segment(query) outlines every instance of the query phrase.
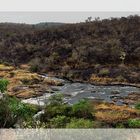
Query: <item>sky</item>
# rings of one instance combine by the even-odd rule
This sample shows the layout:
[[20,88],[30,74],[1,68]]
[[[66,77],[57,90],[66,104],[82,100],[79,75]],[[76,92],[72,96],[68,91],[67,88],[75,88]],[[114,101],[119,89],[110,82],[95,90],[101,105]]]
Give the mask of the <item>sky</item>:
[[0,22],[10,22],[19,23],[34,24],[42,22],[56,22],[73,23],[82,22],[86,20],[87,18],[91,16],[94,20],[95,17],[100,17],[100,19],[103,19],[113,17],[126,17],[130,15],[140,15],[140,12],[0,12]]

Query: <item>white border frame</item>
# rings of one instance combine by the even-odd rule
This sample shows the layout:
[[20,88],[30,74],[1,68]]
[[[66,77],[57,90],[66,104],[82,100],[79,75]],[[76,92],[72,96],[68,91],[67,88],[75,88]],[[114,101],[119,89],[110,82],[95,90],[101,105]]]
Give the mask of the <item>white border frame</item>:
[[140,0],[0,0],[0,11],[140,11]]

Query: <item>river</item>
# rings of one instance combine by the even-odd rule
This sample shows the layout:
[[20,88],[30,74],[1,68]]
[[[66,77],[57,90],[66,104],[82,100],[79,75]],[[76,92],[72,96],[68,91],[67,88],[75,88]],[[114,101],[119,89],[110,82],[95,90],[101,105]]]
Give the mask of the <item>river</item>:
[[100,101],[110,102],[110,103],[114,101],[113,99],[118,98],[120,98],[120,100],[116,101],[115,104],[120,105],[124,105],[123,100],[121,100],[122,97],[128,96],[129,93],[131,93],[135,92],[140,93],[140,88],[129,86],[96,86],[91,84],[85,83],[81,83],[77,82],[73,83],[69,81],[62,79],[54,77],[50,77],[46,75],[45,78],[52,78],[50,79],[61,81],[63,84],[63,86],[50,86],[50,93],[49,91],[42,96],[34,98],[30,98],[28,99],[22,100],[22,102],[27,103],[39,105],[41,105],[41,106],[48,102],[49,97],[55,94],[59,94],[60,93],[64,95],[64,101],[70,104],[73,104],[77,102],[82,99],[86,99]]

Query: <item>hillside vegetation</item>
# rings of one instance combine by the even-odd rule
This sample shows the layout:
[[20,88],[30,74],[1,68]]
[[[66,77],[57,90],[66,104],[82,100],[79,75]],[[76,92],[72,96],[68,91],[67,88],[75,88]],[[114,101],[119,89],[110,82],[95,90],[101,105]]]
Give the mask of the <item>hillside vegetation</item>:
[[97,19],[93,21],[87,21],[83,23],[71,24],[66,24],[53,27],[54,26],[49,26],[49,28],[40,27],[40,26],[21,24],[14,24],[6,23],[0,24],[0,58],[1,62],[7,62],[16,66],[18,66],[25,63],[31,65],[30,70],[36,72],[41,72],[54,74],[66,77],[73,80],[79,80],[100,83],[101,80],[103,84],[104,83],[118,82],[127,83],[140,83],[140,20],[140,16],[128,16],[130,17],[114,18],[101,20]]

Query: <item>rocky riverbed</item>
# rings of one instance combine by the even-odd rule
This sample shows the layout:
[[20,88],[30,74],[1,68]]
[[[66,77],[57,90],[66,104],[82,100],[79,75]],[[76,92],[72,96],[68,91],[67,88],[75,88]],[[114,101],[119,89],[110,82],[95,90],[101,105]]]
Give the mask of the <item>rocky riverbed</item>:
[[15,96],[21,99],[23,102],[28,103],[40,105],[44,105],[48,100],[49,97],[56,94],[61,93],[64,95],[64,101],[70,104],[73,104],[77,102],[82,99],[89,99],[89,100],[105,102],[112,103],[118,105],[133,105],[138,102],[140,101],[140,88],[138,87],[119,85],[113,85],[115,86],[109,85],[98,85],[88,84],[90,83],[73,82],[63,79],[47,75],[40,75],[36,73],[32,73],[27,70],[27,68],[21,67],[23,68],[18,68],[18,69],[11,66],[6,66],[1,64],[0,67],[0,76],[1,78],[5,78],[9,80],[8,93],[11,96]]
[[[56,81],[56,83],[59,83],[59,85],[50,85],[49,89],[50,89],[49,91],[43,94],[43,96],[38,97],[34,98],[30,98],[25,100],[23,100],[23,102],[28,103],[43,105],[47,102],[48,98],[52,95],[56,94],[61,93],[65,96],[64,97],[65,102],[70,103],[68,104],[73,104],[77,102],[82,99],[87,99],[95,101],[99,101],[117,104],[118,105],[123,105],[125,104],[132,105],[139,101],[140,89],[136,87],[128,86],[97,86],[90,84],[86,83],[82,83],[76,82],[75,83],[62,79],[57,78],[55,77],[51,77],[46,75],[44,79],[48,79]],[[129,102],[128,100],[129,97]]]

